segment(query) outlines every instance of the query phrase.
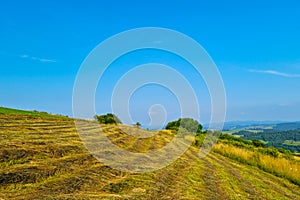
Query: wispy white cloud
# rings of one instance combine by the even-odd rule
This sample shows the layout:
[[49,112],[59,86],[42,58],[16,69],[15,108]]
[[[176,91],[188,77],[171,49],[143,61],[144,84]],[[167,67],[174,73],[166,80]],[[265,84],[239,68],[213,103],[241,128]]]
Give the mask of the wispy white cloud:
[[41,58],[37,60],[41,61],[39,62],[57,62],[54,60]]
[[257,73],[269,74],[274,75],[285,77],[293,78],[298,77],[300,77],[300,74],[293,74],[281,72],[273,70],[258,70],[251,69],[247,70],[250,72]]
[[23,54],[19,56],[22,57],[20,58],[35,60],[42,62],[49,62],[47,63],[52,62],[53,63],[57,61],[51,59],[41,58],[33,56],[30,56],[26,54]]
[[19,56],[22,58],[28,58],[29,56],[25,54]]

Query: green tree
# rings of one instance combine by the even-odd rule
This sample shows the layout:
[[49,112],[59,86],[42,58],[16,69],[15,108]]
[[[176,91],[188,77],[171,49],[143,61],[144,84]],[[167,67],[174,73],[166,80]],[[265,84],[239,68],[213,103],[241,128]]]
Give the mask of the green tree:
[[257,139],[253,139],[252,142],[255,147],[263,147],[264,149],[265,145],[262,141],[261,141]]
[[165,129],[169,130],[178,131],[180,127],[185,129],[190,132],[202,133],[201,132],[203,127],[198,121],[191,118],[180,118],[177,120],[169,122],[165,128]]
[[138,128],[142,127],[141,126],[141,123],[140,122],[136,122],[135,126]]
[[116,116],[113,114],[109,113],[105,115],[96,115],[94,116],[95,120],[96,120],[101,124],[120,124],[122,123],[120,119]]

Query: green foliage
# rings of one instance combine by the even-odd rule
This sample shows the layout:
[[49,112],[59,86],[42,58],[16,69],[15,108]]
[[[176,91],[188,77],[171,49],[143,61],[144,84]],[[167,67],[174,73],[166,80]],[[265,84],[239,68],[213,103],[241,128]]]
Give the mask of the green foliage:
[[265,145],[262,141],[255,139],[253,139],[252,142],[255,147],[263,147],[264,149]]
[[290,151],[282,148],[278,148],[278,149],[271,146],[267,148],[265,148],[265,144],[261,141],[256,139],[251,140],[253,141],[246,140],[240,137],[232,136],[228,134],[222,134],[219,138],[222,142],[223,143],[232,145],[237,147],[244,148],[248,149],[252,151],[253,151],[255,146],[256,147],[258,148],[258,152],[263,154],[271,156],[275,158],[279,157],[280,153],[281,155],[281,156],[287,159],[292,159],[294,154]]
[[141,127],[141,123],[140,122],[136,122],[135,126],[139,128]]
[[219,138],[221,141],[222,139],[224,143],[231,144],[238,147],[252,148],[252,142],[248,140],[243,139],[243,138],[232,136],[228,134],[221,134]]
[[176,131],[177,137],[184,137],[188,135],[193,135],[194,137],[195,133],[194,135],[193,132],[188,131],[188,130],[182,127],[179,127],[178,131]]
[[203,137],[202,139],[200,135],[195,137],[194,145],[197,146],[201,146],[201,145],[203,142]]
[[198,121],[191,118],[179,118],[178,120],[174,121],[168,123],[166,127],[167,130],[172,130],[176,132],[179,130],[179,127],[183,128],[190,132],[202,133],[201,132],[203,127]]
[[63,116],[55,114],[55,115],[47,113],[48,112],[40,112],[35,110],[31,111],[23,110],[14,109],[2,107],[0,107],[0,114],[5,114],[22,115],[27,115],[41,117],[51,117],[55,118],[59,117],[63,117]]
[[95,120],[96,120],[101,124],[121,124],[121,123],[120,119],[116,118],[118,117],[113,114],[109,113],[105,115],[96,115],[94,116]]
[[286,149],[280,148],[276,149],[281,153],[289,156],[293,155],[291,151]]
[[181,119],[174,121],[168,123],[166,127],[165,128],[165,129],[170,130],[178,131],[180,124]]
[[293,130],[300,129],[300,122],[289,122],[288,123],[284,123],[276,124],[273,128],[273,129],[278,131]]
[[259,152],[263,153],[263,154],[271,156],[276,158],[280,155],[279,154],[278,150],[273,147],[269,147],[267,148],[263,148],[259,149]]
[[[300,152],[300,145],[297,145],[297,142],[300,141],[300,130],[294,130],[282,131],[271,129],[266,129],[259,132],[256,132],[245,130],[232,134],[234,135],[238,135],[248,140],[252,140],[255,139],[268,142],[267,143],[266,145],[267,147],[272,146],[278,148],[282,148],[287,149],[291,151],[298,152]],[[294,141],[292,144],[286,141]]]

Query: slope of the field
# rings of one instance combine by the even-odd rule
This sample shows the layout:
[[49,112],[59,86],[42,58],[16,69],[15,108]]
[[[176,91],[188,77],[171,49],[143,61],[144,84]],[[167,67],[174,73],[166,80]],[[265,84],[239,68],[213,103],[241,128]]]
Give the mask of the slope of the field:
[[[212,153],[203,159],[198,159],[196,146],[192,147],[174,163],[158,171],[143,173],[124,173],[106,166],[90,155],[82,143],[76,131],[73,120],[66,117],[55,117],[45,114],[41,115],[13,112],[7,113],[0,110],[0,199],[300,199],[300,188],[286,179],[275,176],[259,169],[258,167],[242,164],[216,153]],[[127,135],[114,126],[106,126],[105,129],[110,139],[117,145],[134,152],[145,152],[151,149],[157,149],[168,143],[173,137],[172,133],[162,132],[153,137],[144,139],[137,139]],[[93,133],[93,126],[88,126],[93,122],[85,122],[85,128],[87,132]]]

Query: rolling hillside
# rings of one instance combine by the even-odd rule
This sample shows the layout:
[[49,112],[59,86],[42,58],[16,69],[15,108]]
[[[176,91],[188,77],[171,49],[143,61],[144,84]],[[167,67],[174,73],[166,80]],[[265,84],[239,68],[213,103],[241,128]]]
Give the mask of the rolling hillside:
[[[285,158],[281,155],[274,158],[251,146],[244,146],[223,140],[216,146],[213,152],[203,159],[198,158],[197,153],[199,146],[194,145],[174,163],[164,168],[154,172],[140,173],[131,173],[121,172],[106,166],[90,155],[82,143],[76,131],[74,120],[66,117],[36,112],[22,111],[0,108],[0,199],[223,199],[299,199],[300,193],[300,179],[299,174],[300,162],[293,158]],[[123,148],[135,152],[147,152],[148,150],[161,148],[169,142],[173,137],[172,133],[163,131],[150,138],[140,139],[127,135],[114,126],[106,125],[104,129],[111,141]],[[93,122],[83,121],[87,132],[92,133],[96,130],[92,126]],[[279,164],[284,163],[282,168],[275,165],[275,163]],[[134,127],[127,127],[128,129],[134,131]]]

